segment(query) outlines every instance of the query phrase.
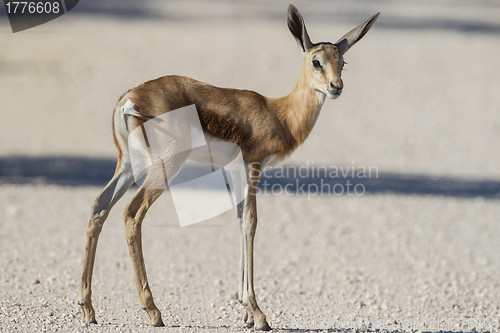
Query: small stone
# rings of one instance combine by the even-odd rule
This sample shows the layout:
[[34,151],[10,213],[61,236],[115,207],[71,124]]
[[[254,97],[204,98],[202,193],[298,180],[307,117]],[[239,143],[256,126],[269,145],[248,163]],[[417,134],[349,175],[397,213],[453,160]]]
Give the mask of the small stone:
[[8,207],[7,205],[7,211],[9,215],[14,216],[18,214],[19,213],[19,209],[18,207],[13,205],[9,205]]

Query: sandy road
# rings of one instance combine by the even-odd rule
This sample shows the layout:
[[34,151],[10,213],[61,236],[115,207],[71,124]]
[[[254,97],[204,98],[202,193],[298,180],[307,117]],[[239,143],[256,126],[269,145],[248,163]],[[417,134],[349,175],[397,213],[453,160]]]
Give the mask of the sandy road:
[[[256,247],[256,286],[260,302],[274,328],[304,331],[338,328],[358,328],[361,320],[373,322],[372,328],[397,329],[398,325],[427,330],[472,331],[471,320],[494,326],[499,315],[498,300],[500,296],[498,249],[500,234],[496,217],[500,212],[497,202],[480,199],[465,200],[428,197],[377,195],[357,198],[341,197],[318,197],[308,201],[302,196],[283,197],[261,196],[259,210],[261,218]],[[97,189],[49,186],[5,186],[0,199],[6,204],[2,227],[2,296],[0,306],[0,329],[7,331],[61,331],[88,330],[80,327],[80,312],[76,299],[82,262],[87,204]],[[232,211],[212,221],[189,228],[179,228],[168,200],[164,197],[150,212],[144,228],[145,257],[152,289],[169,331],[237,331],[241,329],[242,310],[233,297],[237,289],[238,233]],[[97,256],[93,293],[99,324],[91,331],[158,331],[147,326],[147,315],[139,307],[119,209],[113,211],[102,233]]]
[[[343,97],[335,101],[327,101],[311,138],[286,162],[291,165],[376,166],[380,172],[375,188],[360,196],[260,195],[259,200],[260,222],[256,240],[256,292],[272,327],[282,331],[304,332],[365,330],[470,332],[474,329],[500,332],[500,241],[498,188],[499,166],[500,44],[499,5],[488,1],[464,2],[438,1],[430,3],[378,2],[296,2],[304,15],[313,41],[334,39],[378,10],[383,14],[368,36],[347,55]],[[0,331],[121,331],[140,332],[176,331],[229,332],[242,330],[242,310],[233,297],[237,287],[238,238],[233,211],[191,228],[180,228],[167,195],[150,210],[144,226],[144,251],[152,290],[167,326],[165,330],[147,327],[147,315],[139,307],[121,219],[121,208],[132,192],[113,210],[100,238],[92,291],[99,326],[80,327],[80,309],[76,303],[89,205],[112,171],[113,148],[109,122],[114,103],[123,91],[143,81],[165,74],[183,74],[221,86],[255,89],[269,96],[285,95],[292,89],[300,68],[301,58],[284,22],[286,2],[216,2],[210,7],[198,1],[136,4],[87,1],[59,20],[23,33],[11,34],[5,18],[0,19],[0,97],[2,101],[0,135]],[[61,156],[86,168],[65,164],[59,169]]]

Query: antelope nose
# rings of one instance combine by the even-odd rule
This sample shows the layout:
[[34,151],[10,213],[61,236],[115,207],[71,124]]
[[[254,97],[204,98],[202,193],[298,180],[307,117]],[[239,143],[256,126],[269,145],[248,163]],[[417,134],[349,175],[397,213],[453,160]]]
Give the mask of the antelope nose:
[[329,81],[331,82],[329,84],[332,89],[338,89],[336,90],[341,91],[343,88],[343,84],[342,82],[335,84],[334,85],[333,81]]

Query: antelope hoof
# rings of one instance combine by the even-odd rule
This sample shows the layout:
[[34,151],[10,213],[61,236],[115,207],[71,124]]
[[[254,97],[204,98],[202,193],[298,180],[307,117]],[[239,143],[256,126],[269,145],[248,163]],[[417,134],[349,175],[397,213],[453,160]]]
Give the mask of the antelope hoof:
[[150,325],[154,327],[161,327],[165,326],[162,320],[160,311],[157,309],[155,309],[148,313],[150,317]]
[[267,322],[265,315],[261,313],[254,314],[255,316],[255,320],[254,329],[257,330],[266,331],[270,331],[271,329],[271,328]]
[[83,304],[81,304],[81,306],[83,313],[83,323],[88,326],[90,324],[97,324],[97,322],[95,318],[95,312],[92,306],[90,304],[90,306]]
[[153,323],[152,321],[151,326],[156,327],[164,327],[165,325],[161,319],[159,320],[158,321]]
[[90,325],[91,324],[97,324],[97,322],[95,318],[95,316],[89,316],[84,314],[83,322],[84,322],[86,326]]
[[265,320],[263,324],[259,326],[255,325],[254,328],[256,330],[268,331],[272,330],[272,329],[266,321]]
[[246,311],[245,314],[244,318],[244,322],[246,327],[250,328],[254,327],[254,319],[253,314]]

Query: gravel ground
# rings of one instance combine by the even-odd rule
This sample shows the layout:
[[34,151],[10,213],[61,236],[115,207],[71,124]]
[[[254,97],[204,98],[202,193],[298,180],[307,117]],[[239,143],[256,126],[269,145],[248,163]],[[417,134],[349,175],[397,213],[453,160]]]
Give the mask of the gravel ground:
[[[379,10],[383,13],[369,34],[347,54],[343,97],[327,102],[309,140],[290,157],[290,165],[375,166],[380,173],[378,190],[359,196],[261,195],[258,200],[259,224],[256,240],[256,295],[273,328],[279,331],[304,332],[406,331],[455,332],[487,331],[500,333],[500,230],[499,226],[500,102],[500,4],[490,1],[386,1],[294,2],[303,13],[313,41],[335,39]],[[99,325],[81,326],[81,312],[76,300],[81,273],[89,205],[107,181],[100,176],[115,152],[110,133],[111,112],[118,97],[130,87],[165,74],[182,74],[221,86],[253,89],[269,96],[282,96],[292,89],[300,71],[301,57],[285,23],[286,2],[175,1],[121,2],[86,0],[62,18],[22,33],[12,34],[5,16],[0,16],[0,98],[2,102],[0,129],[0,309],[0,332],[80,331],[161,332],[165,331],[241,332],[243,312],[234,297],[237,288],[239,241],[234,211],[192,227],[179,228],[170,198],[166,194],[149,212],[144,225],[144,253],[152,290],[167,328],[148,328],[147,314],[140,309],[120,211],[133,194],[132,189],[111,213],[99,240],[93,284],[93,299]],[[89,170],[74,172],[57,169],[58,158],[87,158]],[[50,178],[41,168],[40,158],[55,161]],[[472,191],[450,191],[449,186],[461,187],[472,186]],[[16,177],[12,177],[12,161],[17,162]]]
[[[372,323],[372,328],[393,330],[411,328],[436,331],[471,331],[489,323],[498,325],[500,290],[498,247],[500,240],[498,221],[500,207],[497,202],[480,199],[465,200],[424,197],[381,195],[358,197],[319,197],[308,200],[301,196],[286,197],[261,195],[259,210],[261,220],[256,241],[256,291],[262,307],[276,330],[307,331],[339,328],[363,328],[359,323]],[[99,326],[80,327],[80,311],[76,299],[83,256],[85,225],[89,203],[98,188],[31,186],[3,186],[0,198],[5,205],[1,234],[1,272],[0,331],[161,331],[147,326],[147,314],[139,308],[120,210],[115,208],[102,231],[97,255],[93,294]],[[152,208],[144,225],[144,250],[151,286],[168,329],[174,331],[238,331],[242,329],[242,309],[234,297],[237,286],[239,239],[233,212],[193,227],[178,227],[169,199],[165,196]]]

